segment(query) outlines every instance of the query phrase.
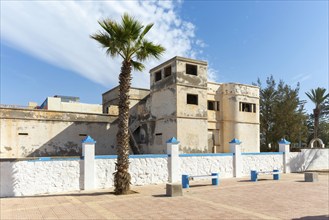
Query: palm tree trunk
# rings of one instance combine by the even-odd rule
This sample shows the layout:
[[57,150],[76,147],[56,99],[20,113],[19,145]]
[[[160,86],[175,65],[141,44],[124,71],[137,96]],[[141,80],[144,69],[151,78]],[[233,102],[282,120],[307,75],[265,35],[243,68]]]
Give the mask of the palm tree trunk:
[[314,117],[314,138],[317,138],[318,136],[318,130],[319,120],[320,110],[318,108],[314,108],[316,109],[313,109]]
[[119,76],[119,88],[120,92],[119,99],[119,117],[117,139],[117,152],[118,156],[116,166],[116,171],[114,174],[114,178],[115,194],[127,194],[130,189],[130,183],[131,177],[129,173],[129,134],[128,130],[129,114],[129,92],[131,84],[131,62],[126,60],[122,62],[121,72]]

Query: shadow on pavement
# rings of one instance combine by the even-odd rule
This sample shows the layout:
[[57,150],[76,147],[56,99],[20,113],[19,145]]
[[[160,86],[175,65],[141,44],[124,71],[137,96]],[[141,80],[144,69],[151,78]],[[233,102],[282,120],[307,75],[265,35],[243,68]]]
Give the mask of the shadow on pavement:
[[323,215],[319,216],[307,216],[299,218],[294,218],[291,220],[327,220],[329,219],[329,215]]

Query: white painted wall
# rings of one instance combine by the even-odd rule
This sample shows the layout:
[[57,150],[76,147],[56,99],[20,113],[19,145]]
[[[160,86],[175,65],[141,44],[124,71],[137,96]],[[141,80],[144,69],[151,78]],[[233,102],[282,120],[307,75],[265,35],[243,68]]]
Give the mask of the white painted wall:
[[193,175],[209,175],[212,173],[220,173],[220,178],[226,178],[233,177],[233,157],[230,155],[226,156],[199,156],[181,157],[181,172],[182,174]]
[[[12,162],[4,161],[0,161],[0,197],[23,196],[68,192],[83,189],[83,161],[79,159],[72,159],[64,160],[38,161],[16,161]],[[166,183],[168,179],[168,164],[166,155],[143,155],[130,157],[130,172],[132,185],[142,185]],[[216,173],[220,173],[220,178],[228,178],[233,177],[233,156],[229,154],[208,155],[197,154],[195,155],[185,155],[180,158],[181,167],[179,171],[183,174],[198,175]],[[329,153],[329,149],[306,149],[298,153],[289,153],[289,160],[288,164],[293,172],[308,170],[323,169],[329,169],[328,159]],[[255,154],[242,154],[242,176],[249,176],[251,168],[264,171],[276,169],[283,170],[283,154],[275,153],[259,153]],[[96,172],[95,181],[97,189],[113,187],[113,174],[115,170],[115,156],[109,156],[109,158],[95,160],[95,166]]]
[[271,171],[275,169],[279,169],[282,173],[283,169],[283,154],[260,153],[258,154],[254,154],[250,155],[246,154],[242,154],[242,176],[250,176],[250,172],[251,170],[264,171]]
[[13,196],[24,196],[41,194],[65,192],[79,190],[82,184],[83,178],[80,174],[81,160],[63,160],[61,161],[35,161],[1,162],[0,165],[1,176],[0,187],[0,197]]
[[302,149],[301,152],[291,152],[289,155],[289,159],[288,166],[290,166],[291,172],[299,172],[307,170],[314,170],[329,169],[329,149]]

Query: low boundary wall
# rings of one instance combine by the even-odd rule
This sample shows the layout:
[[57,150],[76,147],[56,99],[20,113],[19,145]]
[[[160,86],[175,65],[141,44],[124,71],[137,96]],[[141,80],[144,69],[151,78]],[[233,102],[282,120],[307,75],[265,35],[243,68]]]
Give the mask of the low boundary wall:
[[[78,157],[74,158],[40,158],[36,160],[4,161],[0,161],[0,197],[22,196],[26,196],[77,191],[84,189],[84,180],[83,159]],[[289,159],[286,164],[292,172],[298,172],[308,170],[325,169],[329,169],[329,149],[306,149],[301,152],[282,153],[284,152],[264,153],[242,153],[240,161],[242,167],[241,176],[249,176],[252,169],[265,170],[279,169],[280,171],[284,171],[284,158],[285,154]],[[223,154],[180,154],[180,174],[198,175],[214,173],[220,173],[220,178],[230,178],[234,176],[235,164],[235,153],[225,153]],[[168,161],[171,156],[165,155],[130,155],[130,167],[131,181],[132,185],[141,185],[167,183],[168,179]],[[109,188],[113,186],[113,175],[115,168],[116,156],[95,156],[95,189]]]

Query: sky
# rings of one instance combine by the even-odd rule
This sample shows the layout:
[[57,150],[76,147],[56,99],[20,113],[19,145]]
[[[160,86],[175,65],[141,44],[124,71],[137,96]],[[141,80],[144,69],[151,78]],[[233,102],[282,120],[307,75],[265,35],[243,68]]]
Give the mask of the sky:
[[133,87],[149,88],[149,70],[159,64],[175,56],[181,56],[208,61],[208,79],[219,83],[232,82],[246,84],[251,84],[259,79],[265,84],[266,78],[272,75],[276,81],[282,80],[294,88],[300,82],[300,98],[308,101],[306,108],[310,114],[313,106],[304,93],[320,86],[328,90],[329,80],[328,47],[329,8],[328,1],[167,1],[12,1],[1,0],[1,70],[1,86],[0,103],[25,106],[31,101],[41,104],[47,97],[57,95],[78,96],[83,103],[102,104],[102,94],[117,85],[122,60],[109,58],[100,45],[89,36],[101,29],[97,21],[106,18],[110,18],[119,21],[122,14],[126,11],[144,24],[155,23],[146,38],[165,47],[166,51],[160,60],[146,60],[144,72],[133,72]]

